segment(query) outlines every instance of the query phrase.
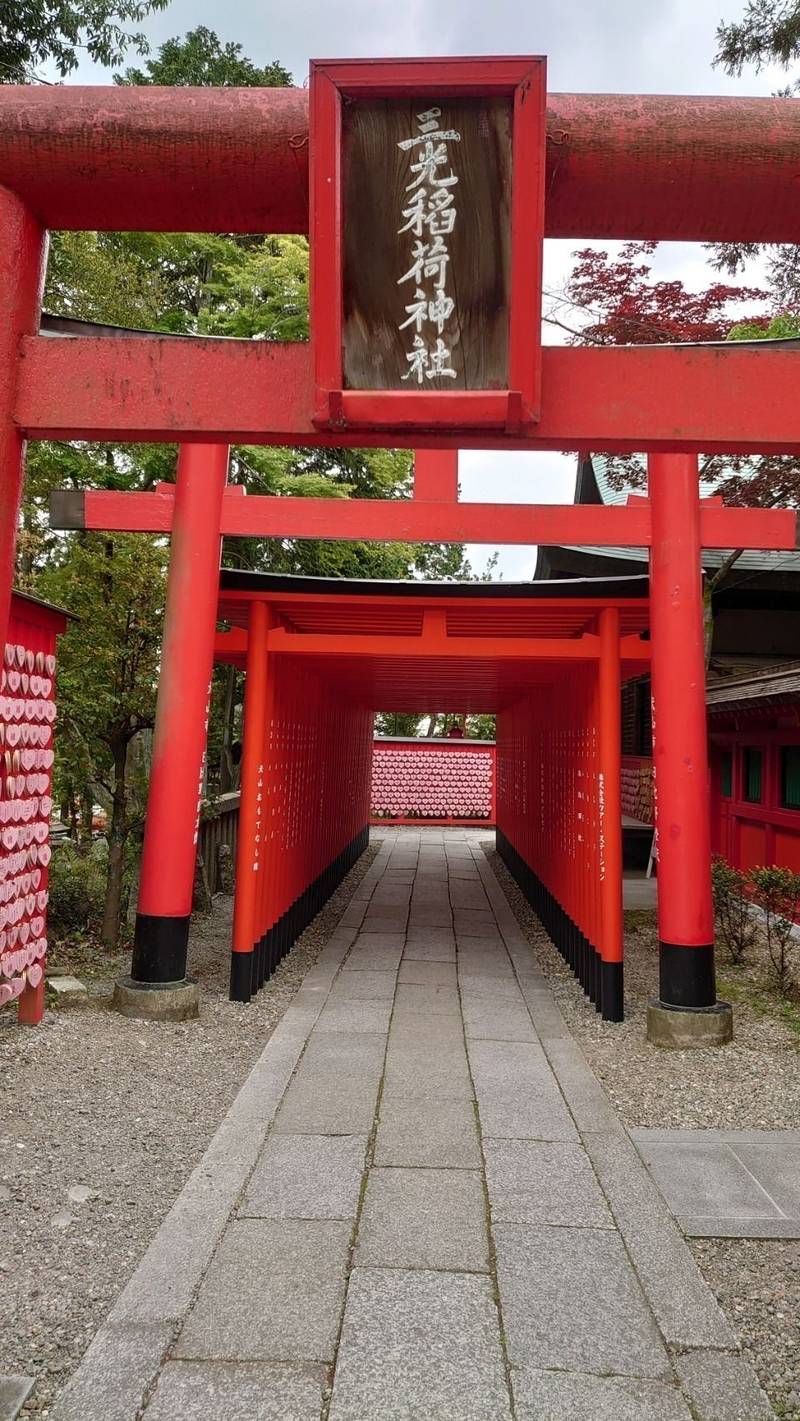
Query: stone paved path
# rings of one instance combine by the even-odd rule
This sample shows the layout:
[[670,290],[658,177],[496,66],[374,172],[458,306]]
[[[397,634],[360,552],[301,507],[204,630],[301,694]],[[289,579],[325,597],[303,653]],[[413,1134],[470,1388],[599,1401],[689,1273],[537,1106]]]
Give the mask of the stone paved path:
[[635,1148],[567,1029],[479,846],[480,835],[455,831],[390,831],[320,961],[312,971],[52,1415],[55,1421],[500,1421],[757,1421],[773,1414]]

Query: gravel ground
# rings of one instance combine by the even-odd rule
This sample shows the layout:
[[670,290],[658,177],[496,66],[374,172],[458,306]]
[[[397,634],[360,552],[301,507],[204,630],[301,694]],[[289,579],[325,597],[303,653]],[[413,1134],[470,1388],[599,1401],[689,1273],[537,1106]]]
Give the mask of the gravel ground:
[[[603,1023],[548,937],[489,840],[483,846],[565,1018],[628,1127],[800,1129],[800,1035],[786,1021],[764,1011],[764,995],[754,990],[761,973],[758,963],[750,972],[735,972],[721,964],[720,996],[730,984],[736,991],[733,1043],[725,1048],[688,1051],[664,1051],[647,1044],[645,1033],[646,1004],[657,993],[658,971],[655,914],[642,912],[626,914],[625,960],[625,1023]],[[800,1421],[800,1242],[773,1240],[688,1240],[700,1270],[718,1299],[782,1421]]]
[[175,1025],[125,1019],[110,1010],[111,979],[92,981],[86,1005],[48,1011],[40,1028],[21,1031],[10,1014],[0,1017],[0,1064],[3,1086],[0,1108],[0,1190],[5,1240],[0,1261],[0,1371],[33,1375],[38,1381],[22,1415],[44,1417],[144,1252],[290,1002],[304,974],[315,961],[380,845],[368,849],[256,999],[246,1007],[227,1001],[231,900],[218,900],[212,916],[195,920],[189,968],[201,980],[201,1020]]

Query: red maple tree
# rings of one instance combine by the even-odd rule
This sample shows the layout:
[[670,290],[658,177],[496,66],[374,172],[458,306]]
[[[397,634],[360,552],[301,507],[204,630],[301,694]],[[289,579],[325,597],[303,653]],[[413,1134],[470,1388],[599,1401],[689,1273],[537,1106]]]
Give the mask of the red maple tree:
[[[604,250],[584,249],[575,253],[576,263],[561,295],[562,304],[554,314],[554,323],[567,330],[573,342],[599,345],[692,343],[741,338],[756,339],[774,323],[775,310],[748,317],[745,329],[736,332],[741,318],[730,313],[731,305],[753,301],[769,302],[770,292],[716,281],[700,292],[688,291],[681,280],[653,280],[651,263],[643,259],[652,255],[657,243],[627,243],[616,258]],[[727,504],[754,507],[800,507],[800,465],[794,455],[718,456],[700,458],[700,474],[706,488],[722,496]],[[605,461],[610,485],[622,490],[647,488],[645,459],[634,455],[618,455]],[[713,627],[713,594],[732,572],[742,552],[734,548],[704,583],[706,657],[710,658]],[[558,319],[564,304],[581,315],[579,326]]]
[[[653,280],[651,263],[642,259],[653,254],[656,242],[633,242],[626,244],[616,258],[604,250],[583,249],[574,253],[576,263],[564,287],[563,302],[588,317],[572,335],[580,343],[605,345],[719,341],[727,338],[737,319],[728,309],[735,303],[768,300],[768,292],[758,288],[742,287],[716,281],[700,292],[688,291],[681,280]],[[771,318],[768,314],[749,319],[748,323],[766,328]]]

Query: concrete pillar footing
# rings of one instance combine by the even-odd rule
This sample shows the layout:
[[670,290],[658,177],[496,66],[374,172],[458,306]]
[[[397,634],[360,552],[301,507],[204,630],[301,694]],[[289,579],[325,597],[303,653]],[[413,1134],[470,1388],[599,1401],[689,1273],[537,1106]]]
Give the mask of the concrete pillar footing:
[[733,1014],[731,1005],[720,1001],[707,1008],[675,1008],[655,999],[648,1004],[647,1015],[647,1040],[653,1044],[666,1049],[689,1049],[721,1046],[731,1042],[733,1034]]
[[149,1019],[157,1021],[182,1021],[199,1018],[200,992],[198,980],[189,977],[177,982],[140,982],[126,975],[115,983],[112,1004],[115,1009],[127,1017]]

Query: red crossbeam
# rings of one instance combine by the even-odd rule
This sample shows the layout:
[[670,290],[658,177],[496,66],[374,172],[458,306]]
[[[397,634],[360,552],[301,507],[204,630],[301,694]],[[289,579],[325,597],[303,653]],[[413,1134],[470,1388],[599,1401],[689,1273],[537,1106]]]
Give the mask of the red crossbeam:
[[[319,538],[362,541],[440,542],[647,547],[651,544],[650,507],[645,498],[623,506],[571,505],[513,505],[474,503],[244,496],[241,489],[228,489],[223,504],[222,533],[230,537]],[[174,494],[163,485],[156,494],[106,491],[65,492],[55,495],[51,515],[52,526],[111,531],[170,532]],[[797,519],[794,510],[743,509],[702,502],[701,507],[701,542],[708,548],[752,547],[769,550],[786,550],[795,548]]]
[[[279,627],[268,634],[268,650],[270,654],[334,658],[383,657],[398,659],[430,658],[459,661],[513,661],[582,662],[598,660],[600,654],[600,641],[598,635],[587,633],[577,638],[557,637],[436,637],[424,632],[417,636],[293,633]],[[243,629],[236,628],[216,635],[215,660],[235,660],[246,655],[248,635]],[[634,634],[620,637],[620,654],[623,660],[649,662],[651,646]]]
[[[121,230],[306,232],[308,220],[308,93],[300,88],[252,89],[86,87],[0,86],[0,184],[20,194],[47,227]],[[550,94],[547,99],[546,236],[790,242],[800,241],[800,209],[797,202],[797,157],[800,146],[800,105],[792,100],[722,96]]]
[[[319,432],[311,422],[313,399],[311,354],[309,345],[210,339],[33,337],[24,339],[15,417],[19,428],[33,438],[219,442],[308,445],[417,447],[422,441],[419,430]],[[739,348],[734,344],[718,347],[545,348],[543,352],[543,416],[534,434],[522,437],[484,430],[471,432],[468,447],[636,452],[643,449],[709,453],[800,452],[800,429],[796,415],[800,351],[769,348]],[[453,429],[426,436],[424,443],[452,448],[465,445],[463,432]]]

